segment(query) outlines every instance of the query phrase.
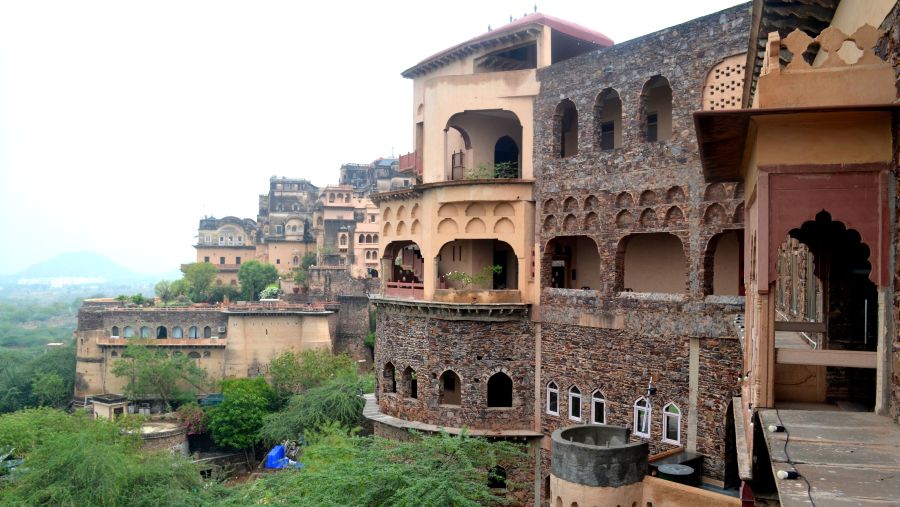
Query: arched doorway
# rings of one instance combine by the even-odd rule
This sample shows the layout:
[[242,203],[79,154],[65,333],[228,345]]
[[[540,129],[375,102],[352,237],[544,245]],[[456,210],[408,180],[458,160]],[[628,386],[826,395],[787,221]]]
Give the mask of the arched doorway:
[[510,136],[503,136],[496,142],[494,150],[494,157],[495,177],[502,178],[514,178],[518,177],[519,158],[519,148],[516,142]]

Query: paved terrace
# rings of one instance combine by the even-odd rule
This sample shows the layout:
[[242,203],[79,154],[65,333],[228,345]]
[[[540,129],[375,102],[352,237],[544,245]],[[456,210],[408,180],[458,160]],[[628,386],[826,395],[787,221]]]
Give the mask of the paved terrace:
[[[803,478],[795,480],[775,478],[782,507],[814,505],[818,507],[839,506],[877,506],[900,505],[900,427],[889,418],[869,413],[811,410],[761,409],[759,415],[762,424],[774,474],[781,470],[798,472]],[[783,425],[787,431],[774,433],[767,430],[770,425]],[[807,484],[803,479],[809,482],[810,489],[807,495]]]

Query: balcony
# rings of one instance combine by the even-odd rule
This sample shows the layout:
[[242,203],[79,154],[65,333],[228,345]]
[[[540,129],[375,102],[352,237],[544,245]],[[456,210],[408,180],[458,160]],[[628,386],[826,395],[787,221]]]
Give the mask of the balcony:
[[385,296],[409,299],[420,300],[424,299],[424,283],[412,282],[407,282],[389,281],[385,283]]

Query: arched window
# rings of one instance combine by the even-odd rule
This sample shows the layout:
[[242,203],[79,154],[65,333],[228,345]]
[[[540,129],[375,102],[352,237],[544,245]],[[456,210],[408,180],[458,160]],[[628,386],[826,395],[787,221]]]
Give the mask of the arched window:
[[320,217],[317,217],[317,226],[321,227],[323,224],[323,219],[320,215]]
[[396,373],[394,365],[390,362],[385,364],[382,377],[383,381],[383,393],[397,393],[396,377]]
[[111,332],[111,336],[114,337],[119,337],[119,330],[118,326],[113,326]]
[[293,255],[292,264],[295,266],[299,266],[300,264],[300,260],[299,256],[295,255],[294,257]]
[[569,410],[569,419],[576,421],[581,421],[581,397],[580,390],[575,386],[571,386],[568,394]]
[[667,79],[661,76],[654,76],[644,84],[641,96],[641,115],[645,137],[647,142],[665,141],[671,137],[672,129],[672,91]]
[[151,338],[151,330],[148,326],[144,326],[140,328],[140,337],[143,338]]
[[350,203],[351,201],[351,196],[350,194],[346,194],[345,197],[345,203]]
[[159,326],[157,329],[156,334],[156,338],[159,339],[164,339],[168,337],[167,327],[163,326]]
[[641,397],[634,404],[634,414],[633,418],[634,432],[635,435],[640,437],[649,438],[650,432],[650,416],[651,408],[648,402],[645,398]]
[[669,444],[680,445],[680,436],[681,414],[680,409],[673,403],[669,403],[663,407],[662,427],[663,425],[663,436],[662,441]]
[[172,335],[173,338],[179,339],[183,338],[183,330],[181,327],[177,326],[173,328]]
[[598,390],[596,390],[592,393],[591,400],[591,405],[592,409],[591,422],[594,424],[606,424],[605,396]]
[[195,326],[191,326],[189,329],[188,334],[188,338],[194,339],[198,338],[198,328]]
[[123,332],[124,337],[126,338],[130,338],[134,337],[134,331],[133,327],[129,326],[125,326]]
[[191,351],[193,352],[188,353],[188,357],[194,359],[200,359],[201,357],[200,353],[195,351]]
[[114,350],[110,353],[111,357],[118,357],[118,352]]
[[209,351],[204,351],[203,353],[203,357],[206,358],[210,358],[211,356],[211,352]]
[[212,332],[211,327],[207,326],[205,326],[203,332],[203,337],[206,338],[211,338],[212,336]]
[[559,416],[558,400],[559,392],[557,384],[552,381],[547,384],[546,408],[546,412],[549,414]]
[[417,376],[415,370],[408,366],[403,373],[402,379],[404,386],[405,393],[408,398],[417,399]]
[[373,242],[373,238],[371,234],[367,234],[365,238],[367,240],[364,242],[368,243],[372,243]]
[[361,234],[359,236],[358,243],[363,244],[361,243],[365,243],[365,235]]
[[346,246],[347,242],[347,238],[345,235],[341,235],[340,238],[340,246]]
[[329,202],[332,203],[335,201],[335,195],[334,193],[330,193],[329,196]]
[[461,386],[460,380],[457,374],[451,370],[448,370],[441,375],[439,381],[439,386],[440,390],[439,397],[439,404],[444,405],[461,405]]
[[555,118],[555,125],[557,133],[558,145],[558,155],[563,158],[578,154],[578,114],[574,103],[570,99],[565,99],[558,105]]
[[511,379],[504,372],[497,372],[488,379],[487,386],[487,403],[488,407],[512,407],[513,389],[513,384]]
[[379,240],[378,235],[379,234],[374,234],[371,242],[378,243]]
[[594,110],[595,120],[595,131],[596,141],[601,150],[612,150],[621,146],[621,135],[622,103],[618,92],[613,89],[609,88],[604,90],[598,95]]

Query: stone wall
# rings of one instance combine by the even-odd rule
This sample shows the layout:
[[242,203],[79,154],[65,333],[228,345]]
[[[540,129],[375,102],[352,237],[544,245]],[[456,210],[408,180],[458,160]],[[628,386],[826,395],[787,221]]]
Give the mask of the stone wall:
[[[546,389],[542,389],[542,430],[548,435],[557,428],[577,423],[568,417],[568,388],[576,384],[581,392],[583,423],[590,417],[590,393],[599,388],[606,398],[608,424],[633,426],[633,403],[645,393],[651,374],[658,391],[652,402],[650,445],[652,454],[675,446],[662,443],[662,406],[673,401],[681,411],[681,443],[687,445],[690,411],[696,410],[696,434],[691,443],[706,457],[704,475],[722,480],[724,471],[725,414],[731,397],[737,392],[742,359],[741,345],[732,329],[734,317],[743,313],[743,297],[712,295],[713,258],[720,233],[744,230],[744,191],[740,182],[704,183],[691,113],[701,109],[705,82],[710,70],[727,58],[747,51],[750,15],[748,3],[538,70],[541,91],[535,103],[535,194],[541,263],[541,385],[554,381],[559,389],[559,416],[546,414]],[[678,294],[624,294],[625,245],[632,234],[669,233],[680,239],[685,254],[685,288]],[[599,252],[598,265],[579,265],[577,270],[599,273],[600,283],[588,290],[550,289],[552,253],[547,243],[560,236],[584,236],[592,239]],[[648,142],[645,136],[646,85],[655,75],[665,77],[672,91],[672,132],[668,141]],[[621,148],[600,150],[598,95],[609,89],[617,91],[622,103]],[[574,102],[578,115],[578,154],[561,159],[557,150],[558,106],[564,98]],[[696,406],[691,406],[690,377],[692,341],[697,375]],[[734,79],[740,83],[744,75],[735,73]]]
[[[416,308],[401,310],[396,307],[384,309],[376,302],[377,322],[375,361],[378,403],[383,413],[403,419],[444,426],[486,429],[532,429],[534,420],[533,406],[535,351],[532,322],[525,316],[501,320],[480,316],[467,318],[463,316],[449,318],[437,316]],[[487,408],[487,384],[490,376],[503,371],[513,382],[513,406],[509,408]],[[459,406],[439,405],[439,378],[448,369],[459,375],[461,386],[461,402]],[[418,398],[408,397],[402,374],[410,366],[417,374]],[[397,382],[397,393],[387,393],[383,370],[388,361],[394,365]]]
[[362,367],[367,369],[371,366],[372,354],[370,349],[364,345],[364,341],[369,331],[369,318],[370,304],[367,296],[347,296],[339,295],[337,297],[339,304],[337,328],[332,349],[335,353],[345,352],[358,361],[365,361]]
[[113,326],[118,326],[121,335],[125,326],[133,327],[137,337],[142,326],[150,327],[152,334],[151,338],[157,338],[157,327],[166,326],[168,338],[173,338],[172,332],[175,327],[181,327],[183,331],[183,337],[188,338],[190,327],[197,326],[199,337],[203,339],[203,331],[206,326],[211,327],[211,335],[225,338],[227,333],[228,315],[222,312],[221,308],[198,309],[192,308],[175,307],[171,308],[123,308],[105,312],[102,317],[102,328],[111,331]]

